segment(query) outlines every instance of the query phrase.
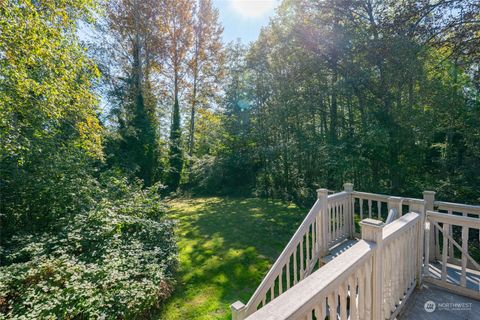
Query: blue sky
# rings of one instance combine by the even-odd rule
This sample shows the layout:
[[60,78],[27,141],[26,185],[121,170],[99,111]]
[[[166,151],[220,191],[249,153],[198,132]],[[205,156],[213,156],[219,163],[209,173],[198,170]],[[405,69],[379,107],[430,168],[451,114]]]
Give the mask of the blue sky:
[[221,23],[224,27],[224,31],[223,38],[225,42],[233,41],[240,37],[242,42],[246,44],[257,39],[260,31],[261,27],[267,25],[270,17],[273,16],[275,7],[279,6],[280,0],[213,0],[213,5],[219,9]]

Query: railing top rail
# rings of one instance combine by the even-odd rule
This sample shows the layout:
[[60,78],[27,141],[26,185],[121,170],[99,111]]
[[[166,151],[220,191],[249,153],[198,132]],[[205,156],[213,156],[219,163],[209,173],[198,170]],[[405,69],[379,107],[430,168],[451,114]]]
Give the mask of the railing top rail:
[[456,211],[456,209],[459,209],[459,211],[466,211],[470,213],[480,214],[480,206],[476,205],[471,205],[455,203],[439,201],[435,201],[434,204],[438,209],[443,210],[451,210]]
[[383,228],[383,240],[384,244],[388,243],[395,240],[396,238],[402,234],[402,230],[408,229],[412,225],[416,223],[419,219],[420,215],[414,212],[410,212],[402,216],[388,224]]
[[390,196],[389,195],[379,194],[364,192],[357,191],[353,191],[352,194],[354,197],[358,197],[367,198],[378,201],[387,201]]
[[360,240],[359,242],[330,262],[324,266],[271,302],[247,318],[247,320],[284,319],[296,318],[307,312],[314,306],[316,301],[324,295],[335,289],[364,262],[371,257],[376,244],[372,242],[368,242],[364,240]]
[[329,201],[342,199],[349,195],[349,193],[344,191],[342,191],[337,193],[328,195],[327,199],[329,200]]
[[381,194],[369,193],[367,192],[353,191],[352,194],[355,197],[357,197],[369,199],[376,201],[382,201],[387,202],[389,198],[393,197],[397,197],[403,199],[403,203],[408,205],[410,201],[421,201],[424,199],[414,198],[396,196]]
[[463,226],[467,227],[472,228],[480,229],[480,219],[462,216],[448,214],[432,211],[427,211],[426,214],[428,219],[438,222],[454,225]]

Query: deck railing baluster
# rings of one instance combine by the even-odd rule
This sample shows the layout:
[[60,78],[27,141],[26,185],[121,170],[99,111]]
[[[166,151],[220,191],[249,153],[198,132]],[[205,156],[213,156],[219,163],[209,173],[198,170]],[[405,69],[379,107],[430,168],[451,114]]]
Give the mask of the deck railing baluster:
[[[399,218],[383,228],[383,243],[374,241],[378,246],[365,261],[350,272],[345,271],[338,273],[338,285],[326,291],[321,291],[322,298],[296,318],[301,319],[324,319],[327,315],[327,305],[330,311],[330,318],[350,319],[377,318],[379,314],[387,318],[396,316],[415,286],[420,284],[424,278],[433,283],[432,275],[429,271],[429,262],[435,262],[435,257],[441,260],[440,284],[451,290],[455,285],[448,273],[450,263],[459,264],[457,291],[470,295],[469,268],[480,269],[480,265],[468,254],[470,229],[480,230],[480,206],[464,205],[438,201],[434,201],[434,192],[424,192],[424,200],[388,196],[354,191],[352,186],[346,183],[344,192],[328,195],[327,189],[319,189],[317,201],[291,240],[247,304],[238,302],[232,305],[232,314],[235,319],[241,320],[250,315],[256,314],[296,288],[305,281],[309,281],[311,274],[320,272],[331,264],[321,260],[332,247],[355,235],[355,214],[363,220],[364,206],[368,208],[368,218],[372,217],[376,208],[376,217],[382,220],[382,203],[386,204],[388,209],[395,208],[399,211]],[[333,263],[344,254],[350,254],[353,247],[334,258]],[[402,215],[402,207],[409,208],[409,213]],[[455,256],[456,247],[461,254],[460,258]],[[446,213],[433,212],[434,207]],[[340,265],[335,269],[331,269],[334,273],[341,269]],[[378,280],[379,274],[386,275]],[[461,227],[461,238],[458,232]],[[382,257],[378,263],[378,257]]]

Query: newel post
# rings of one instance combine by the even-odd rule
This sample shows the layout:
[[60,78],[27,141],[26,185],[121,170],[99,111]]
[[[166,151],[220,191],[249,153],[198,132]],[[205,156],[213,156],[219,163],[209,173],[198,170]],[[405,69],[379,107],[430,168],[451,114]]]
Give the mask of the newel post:
[[329,225],[328,202],[328,189],[321,188],[317,190],[317,195],[321,205],[321,216],[320,214],[321,219],[320,224],[321,222],[321,242],[320,255],[323,256],[327,255],[328,251],[328,237]]
[[383,230],[384,222],[377,220],[368,218],[360,221],[362,239],[366,241],[376,242],[376,246],[373,257],[372,272],[372,308],[371,319],[385,319],[383,315],[383,265],[382,261],[383,257]]
[[419,289],[423,280],[423,263],[428,264],[428,257],[425,256],[425,262],[424,259],[424,253],[429,250],[424,251],[425,245],[429,245],[424,242],[425,222],[426,217],[425,212],[425,200],[410,199],[410,212],[414,212],[419,214],[420,218],[417,231],[417,264],[416,268],[417,278],[417,286]]
[[242,302],[238,301],[237,301],[231,305],[232,316],[232,320],[241,320],[245,319],[245,306]]
[[388,213],[389,213],[391,209],[396,208],[398,211],[398,217],[400,217],[403,215],[402,204],[402,199],[403,198],[399,197],[392,196],[388,198]]
[[[429,239],[428,244],[425,245],[429,247],[425,249],[426,253],[428,250],[428,258],[430,262],[434,262],[435,260],[435,235],[433,231],[433,229],[431,225],[427,220],[426,227],[429,227]],[[437,194],[433,191],[425,191],[423,192],[423,196],[425,203],[425,212],[428,211],[433,211],[434,209],[435,194]]]
[[344,187],[344,191],[349,193],[348,199],[347,210],[348,213],[347,218],[349,222],[348,227],[349,236],[352,240],[354,237],[355,230],[354,211],[353,202],[353,198],[352,194],[354,185],[351,183],[346,183],[342,186]]

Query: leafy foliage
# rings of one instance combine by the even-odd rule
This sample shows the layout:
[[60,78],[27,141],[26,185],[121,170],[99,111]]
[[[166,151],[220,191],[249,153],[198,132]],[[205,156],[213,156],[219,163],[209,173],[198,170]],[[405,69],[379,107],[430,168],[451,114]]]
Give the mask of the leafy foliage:
[[[61,318],[92,319],[128,319],[144,317],[170,294],[174,283],[173,278],[176,262],[176,248],[172,222],[164,218],[164,208],[159,195],[161,186],[157,184],[145,190],[140,182],[128,183],[121,173],[106,169],[103,160],[102,136],[104,132],[97,115],[97,98],[92,89],[99,75],[96,67],[86,54],[77,37],[78,20],[90,20],[98,8],[93,0],[68,1],[26,1],[3,2],[0,11],[0,131],[2,142],[0,149],[1,234],[0,243],[0,319],[48,319]],[[145,112],[133,118],[143,124]]]
[[115,195],[116,200],[105,198],[95,208],[87,212],[77,214],[73,219],[61,219],[59,231],[54,233],[48,232],[30,235],[15,235],[7,244],[2,253],[2,259],[4,266],[0,268],[0,310],[5,318],[20,319],[70,318],[85,319],[97,318],[110,319],[130,319],[147,315],[149,311],[170,295],[174,281],[173,276],[176,264],[176,246],[173,235],[173,223],[164,217],[164,207],[158,197],[158,185],[145,190],[127,185],[124,181],[111,179],[109,194]]
[[28,158],[31,152],[35,152],[48,146],[63,144],[82,149],[92,156],[102,158],[99,123],[96,114],[96,96],[90,91],[92,82],[98,75],[97,69],[76,41],[76,21],[81,18],[87,19],[94,5],[92,0],[72,0],[59,2],[53,1],[6,1],[0,8],[0,109],[2,114],[0,125],[3,143],[0,148],[2,160],[14,162],[21,166]]
[[2,201],[0,206],[2,210],[1,220],[8,234],[20,227],[42,227],[59,217],[60,211],[71,212],[83,206],[88,206],[89,201],[79,204],[73,189],[78,188],[80,194],[90,187],[86,176],[88,169],[83,164],[103,158],[101,139],[102,132],[97,115],[97,98],[92,91],[92,85],[98,75],[97,69],[78,42],[76,32],[76,22],[80,19],[89,19],[96,7],[92,0],[77,1],[19,1],[9,1],[0,6],[0,134],[2,138],[0,149],[0,164]]
[[[173,226],[163,215],[161,182],[170,192],[187,191],[204,194],[249,194],[308,203],[319,186],[336,189],[349,179],[359,190],[416,196],[424,189],[435,189],[441,199],[465,202],[478,202],[480,159],[479,4],[477,0],[403,1],[284,0],[257,40],[247,47],[235,42],[224,50],[219,14],[210,0],[115,0],[98,2],[94,0],[0,1],[0,190],[2,197],[0,204],[0,318],[143,318],[172,292],[176,259]],[[91,22],[99,16],[108,48],[100,46],[88,52],[79,39],[81,22]],[[110,85],[104,98],[110,111],[105,123],[99,121],[98,90]]]

